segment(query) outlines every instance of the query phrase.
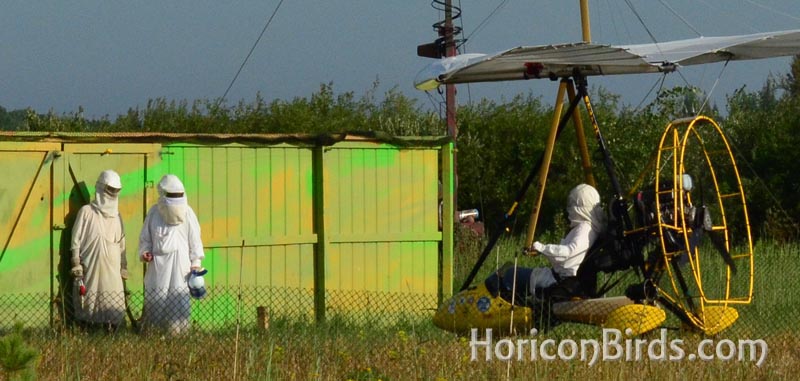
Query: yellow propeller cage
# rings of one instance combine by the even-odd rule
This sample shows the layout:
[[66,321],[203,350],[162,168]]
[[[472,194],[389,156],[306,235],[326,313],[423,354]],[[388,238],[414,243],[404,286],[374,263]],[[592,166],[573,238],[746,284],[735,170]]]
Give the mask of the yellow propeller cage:
[[[669,124],[662,136],[656,161],[655,186],[656,220],[661,252],[665,263],[664,269],[669,277],[669,281],[658,286],[659,295],[684,312],[693,325],[709,334],[718,332],[732,324],[739,315],[729,304],[749,304],[752,299],[754,268],[752,241],[745,197],[735,159],[728,141],[719,125],[706,115],[676,120]],[[713,296],[706,287],[703,275],[705,258],[721,255],[715,252],[703,253],[700,246],[691,247],[690,240],[694,232],[692,221],[687,221],[687,209],[691,207],[692,194],[684,188],[684,173],[690,172],[689,164],[697,163],[698,153],[712,183],[713,189],[716,199],[710,202],[716,213],[711,232],[722,236],[725,248],[733,261],[750,271],[747,279],[732,276],[732,268],[725,263],[724,292]],[[686,255],[692,276],[684,278],[684,282],[691,282],[693,295],[686,295],[686,286],[681,287],[679,276],[670,264],[673,257]],[[733,246],[730,215],[725,213],[741,213],[736,223],[745,225],[736,232],[746,235]],[[736,179],[726,179],[727,184],[734,184],[733,189],[726,189],[721,185],[721,166],[729,166],[726,176]],[[680,237],[682,244],[678,249],[667,243],[667,234]],[[734,282],[748,282],[744,292],[734,290]],[[673,196],[671,203],[662,205],[662,196]],[[731,209],[731,202],[737,206]]]

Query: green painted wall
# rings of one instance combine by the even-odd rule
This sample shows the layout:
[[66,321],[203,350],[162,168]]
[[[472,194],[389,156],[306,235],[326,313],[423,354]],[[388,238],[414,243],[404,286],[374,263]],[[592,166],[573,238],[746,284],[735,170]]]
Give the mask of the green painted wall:
[[[183,180],[189,201],[200,220],[208,270],[207,285],[219,289],[256,288],[309,290],[301,293],[264,293],[252,302],[278,312],[325,315],[325,311],[347,311],[370,308],[359,295],[378,292],[404,294],[435,307],[438,300],[452,292],[452,229],[438,230],[438,181],[445,183],[445,199],[450,198],[452,143],[399,146],[373,141],[343,141],[322,146],[318,144],[182,143],[177,135],[172,142],[119,142],[114,139],[94,137],[89,144],[75,138],[51,143],[0,141],[0,160],[6,180],[0,186],[0,236],[4,245],[0,265],[0,325],[26,313],[18,309],[46,309],[59,293],[59,265],[67,261],[72,219],[89,194],[94,198],[94,183],[100,171],[111,168],[121,174],[123,186],[119,207],[125,221],[131,289],[141,289],[143,269],[137,258],[138,237],[146,211],[157,201],[156,185],[162,174],[173,173]],[[223,296],[206,300],[194,310],[228,316],[232,303]],[[20,294],[38,295],[23,307],[8,308],[2,305]],[[445,201],[445,226],[451,225],[452,205]],[[287,303],[286,297],[297,299]]]

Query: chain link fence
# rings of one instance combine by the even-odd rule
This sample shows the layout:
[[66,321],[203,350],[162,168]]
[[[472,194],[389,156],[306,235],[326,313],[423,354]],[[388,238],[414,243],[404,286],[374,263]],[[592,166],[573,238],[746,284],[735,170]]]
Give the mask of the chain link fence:
[[[171,301],[166,295],[150,295],[157,307],[152,307],[143,291],[134,291],[127,295],[84,295],[84,306],[95,296],[105,299],[107,305],[128,307],[103,316],[114,318],[89,324],[79,321],[80,298],[70,297],[52,299],[46,294],[0,294],[0,342],[20,331],[24,341],[38,353],[37,373],[40,379],[59,379],[64,374],[91,379],[268,379],[498,379],[508,375],[506,362],[484,363],[481,349],[479,362],[472,359],[471,334],[457,335],[436,327],[431,320],[440,304],[435,296],[410,293],[387,293],[352,290],[326,290],[324,320],[319,321],[315,309],[314,290],[264,287],[225,288],[208,286],[205,298],[197,300],[182,294],[180,301]],[[800,314],[798,244],[758,243],[755,248],[753,303],[734,305],[739,318],[727,329],[709,335],[692,329],[667,308],[658,328],[633,338],[654,342],[664,334],[685,343],[685,349],[711,339],[709,354],[719,349],[727,361],[653,362],[644,371],[639,362],[609,372],[626,375],[629,369],[638,369],[658,379],[674,373],[691,378],[714,378],[735,370],[745,378],[792,379],[800,369],[800,336],[796,332]],[[588,377],[599,374],[597,366],[565,366],[563,361],[532,364],[510,365],[512,378],[529,378],[535,373],[561,377]],[[602,331],[597,325],[558,321],[536,335],[537,342],[593,339],[602,341]],[[755,365],[746,351],[741,361],[734,353],[742,342],[749,343],[760,339],[769,347],[763,364]],[[498,248],[501,263],[515,245],[514,241]],[[483,283],[496,266],[487,264],[475,284]],[[519,265],[532,267],[541,263],[527,257]],[[528,334],[518,332],[514,339],[532,339]],[[179,321],[178,329],[158,324]],[[147,317],[158,312],[164,320]],[[456,260],[470,262],[467,254]],[[495,343],[505,336],[495,335]]]
[[209,287],[201,300],[190,297],[188,290],[152,292],[146,295],[143,291],[120,293],[87,293],[82,296],[74,293],[63,298],[58,296],[52,302],[47,294],[12,294],[0,295],[0,331],[7,332],[17,323],[22,323],[25,327],[47,329],[73,326],[115,331],[122,329],[155,329],[179,333],[188,329],[209,332],[239,327],[267,329],[272,319],[312,324],[319,319],[333,320],[354,325],[379,325],[390,326],[404,320],[425,319],[437,306],[437,296],[427,294],[378,292],[351,290],[328,290],[326,295],[324,316],[318,316],[315,310],[314,289],[262,287],[245,287],[239,288]]

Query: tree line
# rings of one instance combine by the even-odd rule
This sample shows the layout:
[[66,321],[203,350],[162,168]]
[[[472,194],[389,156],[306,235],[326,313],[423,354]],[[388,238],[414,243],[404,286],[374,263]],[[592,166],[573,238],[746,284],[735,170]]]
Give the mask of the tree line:
[[[375,131],[397,136],[439,136],[447,134],[441,115],[422,106],[394,88],[377,97],[377,83],[360,97],[352,92],[336,93],[331,82],[309,96],[286,100],[265,101],[260,94],[251,102],[244,101],[231,105],[219,100],[180,101],[157,98],[114,118],[87,119],[80,108],[76,112],[38,114],[29,109],[8,111],[0,106],[0,129],[18,131],[227,133],[232,134],[261,133],[298,133],[317,134],[362,131]],[[800,236],[797,217],[800,213],[800,177],[793,173],[800,158],[800,61],[796,58],[786,76],[768,78],[762,88],[753,90],[742,87],[726,97],[727,115],[721,115],[717,106],[705,107],[702,113],[713,118],[722,126],[732,145],[747,194],[751,225],[756,238],[795,240]],[[526,175],[544,149],[552,115],[552,106],[532,94],[520,94],[508,101],[483,100],[459,106],[457,147],[458,183],[458,204],[459,209],[478,208],[491,229],[507,210]],[[632,187],[639,173],[647,165],[666,125],[674,119],[697,114],[703,106],[704,94],[692,87],[676,87],[664,90],[649,104],[637,109],[620,103],[620,97],[601,88],[590,90],[595,113],[616,165],[616,173],[624,190]],[[560,138],[555,151],[541,216],[554,216],[539,222],[545,231],[559,231],[567,228],[560,217],[567,191],[583,179],[575,133],[566,132]],[[592,158],[601,194],[610,196],[612,192],[599,153],[595,152]],[[523,231],[531,208],[529,202],[522,205],[517,215],[525,217],[515,225],[515,231]],[[591,147],[595,147],[590,127],[584,121]]]

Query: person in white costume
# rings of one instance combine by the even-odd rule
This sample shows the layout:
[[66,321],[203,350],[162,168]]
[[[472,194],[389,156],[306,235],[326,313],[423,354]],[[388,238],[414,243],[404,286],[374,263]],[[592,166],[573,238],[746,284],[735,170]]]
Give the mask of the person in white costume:
[[144,326],[157,328],[173,333],[181,333],[188,328],[191,309],[190,296],[187,280],[192,269],[200,269],[204,255],[199,222],[192,208],[188,205],[183,184],[177,176],[169,174],[162,177],[158,185],[159,202],[148,210],[140,236],[139,247],[139,258],[148,264],[144,280],[145,300],[143,319]]
[[553,268],[534,268],[530,276],[530,288],[532,292],[537,288],[546,288],[565,278],[576,276],[578,269],[590,247],[594,244],[605,228],[605,220],[599,194],[595,188],[586,184],[580,184],[571,190],[568,199],[567,213],[571,229],[565,237],[559,244],[544,244],[538,241],[533,243],[532,249],[544,255],[550,263]]
[[118,196],[122,187],[119,175],[111,170],[105,170],[100,174],[96,183],[94,200],[79,209],[72,231],[71,252],[71,272],[77,282],[85,282],[85,295],[75,292],[75,317],[79,324],[91,326],[102,326],[113,330],[124,323],[125,307],[123,280],[127,278],[126,246],[124,228],[118,209]]

